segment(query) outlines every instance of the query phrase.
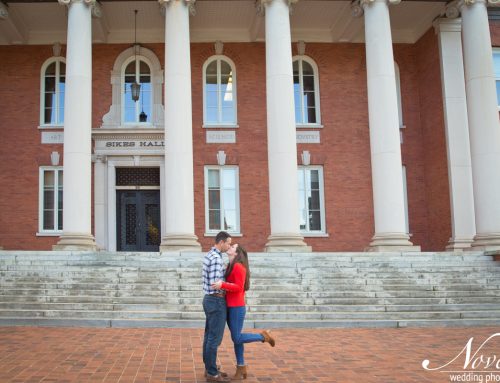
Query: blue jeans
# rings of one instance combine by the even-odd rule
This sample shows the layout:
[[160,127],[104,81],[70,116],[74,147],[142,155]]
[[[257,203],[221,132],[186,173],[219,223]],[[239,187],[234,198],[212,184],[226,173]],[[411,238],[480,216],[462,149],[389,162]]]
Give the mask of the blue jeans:
[[203,360],[208,374],[214,376],[218,374],[216,362],[217,360],[217,347],[221,344],[225,327],[226,313],[226,303],[224,297],[217,297],[210,295],[205,295],[203,302],[203,307],[206,317],[206,321],[203,345]]
[[243,326],[246,312],[246,306],[240,306],[238,307],[228,307],[227,311],[227,321],[231,334],[232,342],[233,340],[237,364],[241,366],[245,365],[244,358],[244,343],[258,342],[262,342],[264,340],[263,336],[259,334],[249,333],[242,333]]

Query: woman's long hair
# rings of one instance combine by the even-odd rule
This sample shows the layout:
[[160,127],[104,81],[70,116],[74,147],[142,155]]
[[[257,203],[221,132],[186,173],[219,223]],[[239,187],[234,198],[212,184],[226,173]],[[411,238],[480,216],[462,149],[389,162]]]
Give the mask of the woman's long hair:
[[246,271],[246,277],[244,287],[244,291],[248,291],[250,287],[250,270],[249,266],[248,257],[246,250],[238,244],[236,251],[236,255],[233,261],[228,266],[224,275],[225,279],[230,275],[234,267],[234,264],[239,263],[245,267]]

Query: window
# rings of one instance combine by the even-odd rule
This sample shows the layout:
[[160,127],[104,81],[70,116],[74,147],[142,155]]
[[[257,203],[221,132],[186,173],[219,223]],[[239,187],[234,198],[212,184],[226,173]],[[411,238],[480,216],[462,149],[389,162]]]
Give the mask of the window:
[[409,225],[408,204],[407,183],[406,168],[405,164],[402,166],[403,182],[404,203],[405,213],[405,223],[406,233],[409,234]]
[[62,126],[64,123],[64,108],[65,86],[65,63],[64,58],[59,57],[49,59],[43,64],[41,72],[41,105],[40,118],[42,126]]
[[299,211],[300,231],[304,233],[325,233],[324,191],[323,182],[323,168],[320,166],[299,166],[298,171]]
[[[125,62],[123,74],[123,117],[124,124],[133,124],[144,123],[151,124],[152,118],[152,79],[150,66],[143,57],[138,56],[131,58]],[[136,82],[140,85],[140,92],[138,101],[133,101],[132,96],[131,85]]]
[[316,64],[309,57],[301,56],[298,58],[294,58],[293,63],[294,96],[295,106],[295,117],[296,125],[320,125],[319,90],[318,72]]
[[234,63],[225,56],[214,56],[207,61],[203,67],[204,83],[204,125],[219,126],[223,125],[234,126],[237,124],[236,91],[236,76]]
[[40,170],[39,183],[40,187],[39,198],[39,233],[61,233],[63,226],[63,167],[42,167]]
[[232,166],[207,166],[205,169],[205,185],[206,229],[207,233],[215,233],[221,230],[227,231],[231,233],[240,233],[239,210],[239,176],[238,167]]
[[494,70],[496,82],[497,102],[497,104],[500,108],[500,48],[494,48],[493,50],[493,54]]

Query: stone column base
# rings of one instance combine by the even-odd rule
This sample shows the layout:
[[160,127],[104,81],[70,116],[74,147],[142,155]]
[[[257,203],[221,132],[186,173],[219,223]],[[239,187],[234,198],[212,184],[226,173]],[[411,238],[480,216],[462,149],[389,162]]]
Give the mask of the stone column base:
[[97,247],[94,238],[91,234],[65,233],[63,233],[60,238],[57,244],[53,245],[52,249],[56,251],[97,251]]
[[295,253],[312,252],[312,247],[307,245],[301,235],[291,234],[279,234],[277,235],[270,235],[264,249],[265,252],[297,252]]
[[500,250],[500,233],[490,233],[486,234],[479,234],[474,237],[474,241],[472,244],[472,250],[483,251],[493,251]]
[[162,238],[162,241],[160,247],[160,252],[201,252],[202,250],[201,246],[198,241],[198,237],[193,234],[168,234]]
[[372,239],[372,241],[369,245],[365,250],[367,252],[400,252],[404,251],[411,252],[420,252],[421,250],[420,246],[414,246],[412,242],[409,241],[409,237],[407,234],[395,233],[387,233],[385,234],[376,234]]
[[474,250],[471,248],[473,241],[474,240],[470,239],[456,239],[450,238],[449,243],[446,247],[446,251],[460,252]]

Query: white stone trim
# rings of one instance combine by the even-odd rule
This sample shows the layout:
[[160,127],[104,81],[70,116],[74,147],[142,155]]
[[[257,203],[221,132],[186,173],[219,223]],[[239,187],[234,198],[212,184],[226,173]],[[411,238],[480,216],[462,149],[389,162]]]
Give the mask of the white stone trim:
[[137,52],[137,57],[142,59],[151,67],[152,99],[153,111],[152,124],[125,124],[123,121],[123,91],[122,93],[124,77],[123,76],[126,63],[127,64],[135,58],[135,47],[133,46],[122,52],[116,59],[111,74],[112,96],[112,104],[108,112],[103,117],[101,128],[115,129],[148,128],[155,127],[160,129],[164,129],[164,111],[162,99],[163,71],[159,60],[153,51],[145,47],[139,46]]
[[66,66],[66,59],[61,56],[54,56],[47,59],[41,66],[40,83],[40,124],[39,129],[54,128],[58,128],[62,129],[64,126],[64,120],[59,124],[48,124],[44,123],[45,101],[45,73],[49,65],[56,62],[56,85],[55,83],[56,91],[56,116],[59,116],[59,94],[58,85],[60,81],[60,64],[62,61]]
[[105,245],[107,251],[117,251],[116,210],[116,191],[120,189],[116,184],[116,167],[159,167],[160,171],[160,195],[161,227],[162,236],[164,235],[165,225],[165,209],[163,208],[165,199],[164,158],[156,156],[139,156],[139,161],[132,156],[108,156],[103,177],[95,178],[95,191],[102,193],[104,188],[105,202],[105,209],[95,209],[94,220],[95,229],[100,226],[104,228],[104,233],[95,232],[96,240],[99,238],[98,245]]
[[[236,66],[234,62],[228,57],[224,55],[220,54],[221,55],[214,55],[207,59],[204,64],[202,69],[203,83],[203,128],[238,128],[238,116],[237,111],[238,107],[237,98],[237,81]],[[210,64],[214,61],[220,61],[225,61],[231,66],[232,74],[232,83],[233,88],[232,92],[234,100],[234,121],[230,123],[224,123],[220,121],[215,123],[211,123],[207,122],[206,111],[206,70],[209,64]],[[220,65],[218,62],[217,67],[217,81],[219,87],[220,81]],[[222,111],[222,106],[219,104],[217,110],[220,117]]]
[[[303,90],[303,72],[302,65],[301,61],[305,61],[312,66],[314,75],[315,101],[316,123],[304,123],[304,108],[305,110],[303,103],[301,106],[302,122],[298,123],[296,122],[296,128],[323,128],[321,121],[320,95],[319,78],[319,70],[317,65],[315,61],[310,57],[306,55],[297,55],[292,57],[292,66],[294,61],[299,61],[299,76],[300,86]],[[301,91],[301,102],[303,98]]]

